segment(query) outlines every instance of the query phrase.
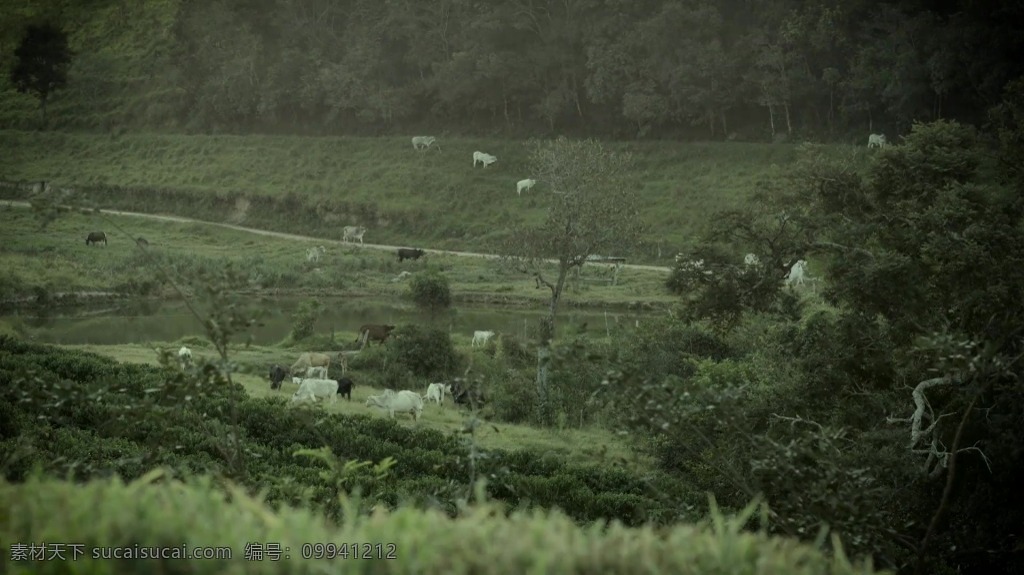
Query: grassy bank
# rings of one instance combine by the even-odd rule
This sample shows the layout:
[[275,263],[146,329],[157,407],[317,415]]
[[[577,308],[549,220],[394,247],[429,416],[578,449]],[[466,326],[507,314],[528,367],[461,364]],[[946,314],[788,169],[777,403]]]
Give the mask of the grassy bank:
[[[545,214],[547,189],[543,182],[520,197],[515,194],[515,182],[530,176],[527,141],[452,138],[440,140],[444,151],[414,152],[408,138],[312,138],[277,136],[201,136],[136,134],[115,136],[77,133],[0,131],[0,172],[7,181],[24,182],[46,180],[84,192],[103,207],[169,213],[281,231],[339,238],[343,225],[367,225],[366,242],[485,252],[495,251],[513,223],[536,221]],[[642,244],[621,254],[636,262],[668,265],[676,252],[689,245],[712,212],[740,205],[754,190],[757,182],[795,160],[796,146],[783,144],[637,142],[608,144],[613,149],[632,152],[636,160],[633,175],[642,189],[641,217],[649,229]],[[471,155],[477,149],[496,155],[499,161],[488,168],[472,167]],[[867,155],[857,147],[831,146],[833,153]],[[6,197],[26,197],[27,187],[0,189]]]
[[[0,229],[0,267],[9,271],[0,281],[0,299],[48,297],[59,292],[112,292],[126,296],[176,296],[165,278],[169,277],[191,292],[190,277],[232,265],[249,279],[237,289],[256,294],[304,294],[398,298],[406,294],[408,280],[394,281],[402,271],[418,272],[430,268],[441,269],[449,279],[455,301],[541,306],[546,295],[527,277],[507,269],[496,260],[436,254],[400,264],[392,251],[330,244],[319,262],[307,262],[306,250],[319,243],[278,238],[207,225],[157,221],[133,217],[75,213],[64,214],[43,229],[29,209],[0,207],[5,226]],[[635,269],[621,269],[616,286],[599,281],[605,269],[597,265],[584,271],[584,279],[569,289],[566,305],[626,306],[639,304],[664,305],[674,299],[663,290],[664,272]],[[85,238],[92,230],[105,230],[109,245],[85,246]],[[142,235],[150,244],[145,252],[133,240]]]

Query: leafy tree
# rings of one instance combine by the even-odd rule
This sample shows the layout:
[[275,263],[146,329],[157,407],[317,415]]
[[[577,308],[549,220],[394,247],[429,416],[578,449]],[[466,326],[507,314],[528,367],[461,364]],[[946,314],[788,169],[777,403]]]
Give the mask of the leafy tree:
[[11,81],[19,92],[33,94],[39,99],[42,125],[46,123],[47,103],[52,94],[66,85],[68,68],[73,55],[68,46],[67,34],[59,28],[51,24],[27,26],[24,36],[15,53],[16,63],[10,73]]
[[413,300],[418,307],[433,313],[450,307],[452,302],[450,287],[447,277],[435,271],[414,274],[409,283],[409,291]]
[[[541,418],[547,418],[547,369],[558,306],[571,270],[581,268],[589,256],[628,246],[636,241],[642,230],[638,217],[639,205],[635,188],[625,178],[631,158],[628,154],[614,153],[595,140],[576,141],[560,138],[556,141],[536,144],[531,156],[532,173],[552,190],[552,201],[545,220],[538,226],[515,229],[506,248],[506,254],[520,266],[520,270],[533,276],[538,287],[545,286],[550,293],[547,316],[541,321],[539,358],[537,381]],[[555,277],[546,275],[545,264],[549,258],[556,261]]]
[[291,332],[291,337],[293,341],[297,342],[307,338],[313,335],[316,321],[323,307],[322,303],[318,300],[312,299],[301,304],[293,316],[293,324]]

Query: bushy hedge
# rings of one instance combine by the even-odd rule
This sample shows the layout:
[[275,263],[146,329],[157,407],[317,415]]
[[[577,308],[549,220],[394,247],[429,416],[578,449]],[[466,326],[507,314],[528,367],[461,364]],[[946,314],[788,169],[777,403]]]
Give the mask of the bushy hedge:
[[[715,512],[713,527],[683,525],[664,530],[624,527],[618,522],[581,527],[560,512],[503,514],[493,504],[473,505],[455,521],[438,512],[402,508],[393,513],[379,513],[368,519],[351,517],[332,527],[308,510],[288,507],[273,511],[232,484],[217,488],[205,477],[181,484],[157,470],[128,486],[118,480],[97,480],[81,485],[33,477],[20,486],[0,481],[0,573],[178,574],[329,573],[415,573],[419,575],[477,573],[492,575],[534,573],[699,574],[728,573],[734,575],[773,573],[799,575],[873,573],[869,565],[852,566],[840,555],[830,559],[812,547],[791,540],[741,532],[747,517],[726,518]],[[157,559],[135,560],[91,559],[92,549],[115,547],[179,547],[183,545],[228,548],[231,558],[193,560]],[[74,560],[68,548],[64,560],[12,560],[12,544],[77,543],[87,555]],[[316,543],[338,546],[355,542],[381,544],[383,553],[393,552],[394,559],[302,558],[319,551],[322,556],[333,548],[315,548]],[[261,560],[246,560],[246,546],[250,543],[263,552],[269,544],[277,544],[282,552],[276,561],[266,554]]]
[[5,416],[0,439],[0,471],[10,481],[23,481],[34,467],[80,481],[112,473],[130,481],[156,466],[168,467],[179,477],[205,472],[228,476],[253,490],[264,489],[270,504],[307,502],[337,520],[343,515],[337,499],[337,478],[320,459],[295,456],[296,450],[326,447],[340,460],[380,462],[390,457],[396,461],[386,478],[350,485],[362,489],[364,508],[406,501],[455,513],[458,501],[467,497],[472,478],[489,477],[488,494],[513,506],[557,506],[579,521],[617,518],[632,526],[647,521],[665,522],[677,519],[683,510],[702,504],[703,496],[693,494],[664,476],[656,490],[644,479],[622,469],[557,465],[529,451],[470,451],[462,438],[428,429],[406,428],[393,421],[369,416],[345,416],[314,410],[290,408],[282,398],[250,398],[239,384],[229,384],[211,364],[183,371],[174,366],[158,367],[122,364],[93,354],[28,343],[4,336],[0,342],[0,413]]

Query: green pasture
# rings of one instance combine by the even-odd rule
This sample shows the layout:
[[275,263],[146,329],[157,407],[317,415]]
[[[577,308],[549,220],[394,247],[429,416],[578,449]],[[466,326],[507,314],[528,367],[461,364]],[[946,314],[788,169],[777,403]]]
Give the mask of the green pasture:
[[[571,463],[627,466],[631,469],[651,469],[653,464],[650,458],[637,452],[626,439],[600,427],[542,429],[524,425],[488,422],[481,414],[475,414],[483,419],[475,431],[475,437],[481,448],[513,450],[525,448],[557,456]],[[252,397],[290,397],[297,388],[288,378],[280,390],[271,390],[267,376],[267,366],[277,363],[287,366],[294,362],[300,352],[261,347],[236,345],[230,349],[231,360],[239,366],[239,372],[233,375],[233,380],[241,384]],[[334,401],[318,401],[315,406],[308,402],[295,404],[294,409],[322,409],[328,413],[372,415],[387,418],[388,413],[364,404],[367,396],[380,393],[381,389],[366,385],[375,376],[353,368],[347,374],[355,383],[351,402],[342,397]],[[448,395],[444,405],[426,403],[419,422],[414,422],[410,414],[395,414],[401,425],[434,429],[446,434],[461,432],[472,414],[468,409],[456,406]],[[153,348],[141,345],[67,345],[60,347],[102,355],[121,362],[158,366],[157,354]],[[211,349],[203,349],[190,340],[194,361],[217,360],[217,354]],[[180,346],[180,342],[163,345],[175,351]],[[426,383],[416,392],[426,393]]]
[[[140,134],[111,135],[52,132],[40,132],[0,131],[0,175],[9,182],[22,182],[20,190],[1,190],[9,197],[26,197],[27,182],[47,180],[58,186],[88,191],[105,207],[169,213],[298,233],[317,228],[327,237],[340,238],[342,226],[359,224],[368,227],[365,242],[481,252],[494,252],[515,224],[537,222],[544,216],[550,191],[542,181],[520,197],[515,193],[517,180],[530,177],[529,141],[473,138],[439,138],[441,150],[414,151],[408,137],[365,137],[220,136]],[[797,145],[724,142],[688,143],[657,141],[607,143],[612,150],[632,153],[635,163],[631,177],[640,190],[641,216],[648,229],[639,246],[623,246],[619,255],[628,255],[633,262],[670,265],[673,255],[691,244],[714,212],[740,206],[756,189],[758,182],[772,177],[796,159]],[[830,153],[845,155],[862,164],[869,152],[854,146],[830,145]],[[498,161],[489,167],[473,167],[472,154],[477,149],[497,156]],[[116,185],[119,191],[95,191]]]
[[[168,276],[189,293],[194,275],[223,269],[230,264],[248,279],[238,290],[269,295],[306,294],[401,298],[407,292],[407,281],[394,281],[402,271],[440,270],[449,278],[454,301],[477,301],[499,304],[545,305],[547,290],[538,290],[530,278],[503,266],[499,260],[431,253],[419,260],[399,263],[394,251],[328,241],[287,239],[256,234],[202,223],[180,223],[94,213],[66,212],[43,228],[30,209],[0,205],[4,226],[0,227],[0,265],[8,274],[0,283],[0,295],[4,298],[31,296],[38,287],[52,293],[79,291],[111,291],[126,295],[174,296]],[[587,265],[580,280],[569,287],[564,305],[622,305],[638,302],[664,304],[673,300],[663,287],[665,271],[622,268],[615,286],[608,284],[610,267]],[[109,245],[85,245],[85,237],[93,230],[104,230]],[[327,251],[317,263],[307,261],[306,250],[322,244]],[[142,236],[150,243],[145,251],[136,245],[134,239]]]

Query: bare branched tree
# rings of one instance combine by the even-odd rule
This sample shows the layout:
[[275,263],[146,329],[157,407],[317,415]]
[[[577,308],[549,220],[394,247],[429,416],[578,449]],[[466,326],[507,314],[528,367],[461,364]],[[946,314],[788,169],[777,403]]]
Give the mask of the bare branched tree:
[[[547,418],[547,367],[558,307],[570,271],[579,269],[590,256],[627,247],[636,242],[642,231],[638,216],[639,205],[636,187],[625,179],[632,159],[628,153],[615,153],[594,140],[574,141],[559,137],[556,141],[536,144],[531,156],[532,175],[552,192],[551,202],[546,219],[537,226],[515,229],[504,250],[507,257],[515,263],[518,270],[534,277],[538,288],[545,287],[550,291],[548,313],[541,323],[537,382],[541,419]],[[552,263],[556,266],[552,276],[550,269]]]

